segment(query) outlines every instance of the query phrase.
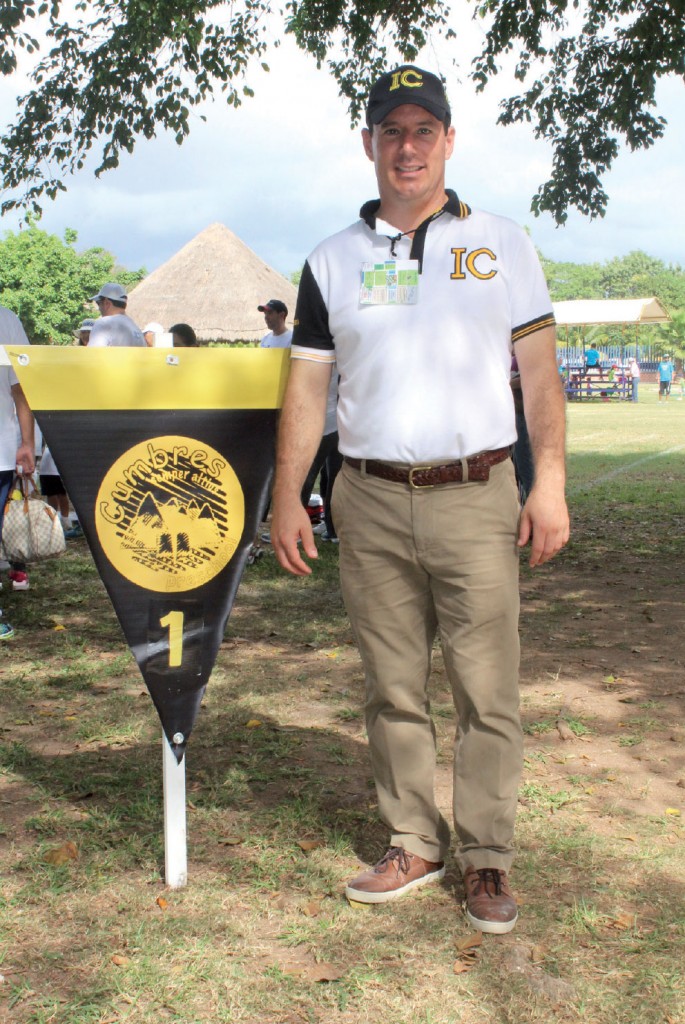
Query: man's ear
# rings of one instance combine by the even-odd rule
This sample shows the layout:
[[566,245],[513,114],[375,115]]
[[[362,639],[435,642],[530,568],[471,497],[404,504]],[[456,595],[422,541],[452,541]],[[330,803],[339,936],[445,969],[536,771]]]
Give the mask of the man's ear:
[[445,159],[450,159],[454,149],[456,135],[454,126],[450,126],[447,130],[446,135],[446,148]]
[[365,153],[368,159],[373,162],[374,161],[373,146],[373,138],[371,133],[367,127],[362,130],[362,140]]

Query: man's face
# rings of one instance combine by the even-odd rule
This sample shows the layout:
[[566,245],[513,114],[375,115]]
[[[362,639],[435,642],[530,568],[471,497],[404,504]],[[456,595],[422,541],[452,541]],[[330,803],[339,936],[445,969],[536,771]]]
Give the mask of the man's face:
[[365,128],[362,134],[366,155],[374,164],[382,202],[430,203],[435,199],[437,207],[443,204],[445,163],[451,155],[454,145],[454,128],[450,127],[445,133],[444,124],[420,106],[406,104],[395,108],[379,125],[374,125],[372,134]]
[[285,315],[286,314],[269,309],[267,309],[264,314],[265,322],[269,330],[276,332],[276,333],[281,332],[285,322]]
[[102,317],[104,317],[111,315],[116,311],[116,307],[114,307],[110,299],[103,297],[101,297],[94,301]]

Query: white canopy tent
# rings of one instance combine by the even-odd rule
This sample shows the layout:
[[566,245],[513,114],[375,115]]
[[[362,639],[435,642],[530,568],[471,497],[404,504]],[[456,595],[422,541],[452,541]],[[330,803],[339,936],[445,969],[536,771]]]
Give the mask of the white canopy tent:
[[610,300],[572,300],[553,303],[556,321],[558,326],[586,326],[607,324],[618,324],[635,325],[670,322],[670,316],[661,303],[656,297],[645,298]]
[[[622,327],[624,336],[622,347],[624,351],[629,343],[625,336],[626,328],[635,327],[634,341],[636,358],[639,358],[639,327],[670,322],[671,317],[660,301],[655,297],[648,298],[599,300],[574,300],[555,302],[553,306],[557,326],[566,328],[566,352],[568,365],[569,337],[569,327],[589,327],[601,325],[613,325]],[[581,346],[584,343],[581,330]]]

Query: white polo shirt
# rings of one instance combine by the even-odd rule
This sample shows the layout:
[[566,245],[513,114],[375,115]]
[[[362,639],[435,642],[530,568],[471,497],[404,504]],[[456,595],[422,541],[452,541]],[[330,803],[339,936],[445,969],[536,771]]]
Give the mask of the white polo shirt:
[[145,339],[142,332],[131,318],[126,314],[122,312],[106,317],[102,317],[94,322],[90,335],[88,346],[92,348],[101,347],[146,347]]
[[[16,455],[21,439],[11,388],[19,382],[13,368],[9,366],[0,366],[0,471],[14,470],[16,466]],[[11,311],[0,305],[0,344],[4,346],[28,345],[29,342],[19,318]]]
[[479,211],[472,211],[450,191],[444,210],[418,227],[413,240],[402,236],[392,244],[397,259],[417,258],[421,266],[417,303],[403,305],[361,304],[361,265],[391,260],[391,236],[400,232],[375,220],[378,200],[362,207],[362,220],[321,243],[310,256],[301,275],[291,357],[335,363],[340,376],[338,410],[339,446],[344,455],[414,464],[455,459],[513,444],[517,436],[509,380],[513,342],[554,322],[551,302],[535,249],[525,232],[510,220]]

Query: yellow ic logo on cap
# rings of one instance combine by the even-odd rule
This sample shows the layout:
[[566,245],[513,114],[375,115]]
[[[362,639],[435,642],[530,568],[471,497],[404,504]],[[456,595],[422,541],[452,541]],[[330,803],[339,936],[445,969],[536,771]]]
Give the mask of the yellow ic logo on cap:
[[414,88],[421,87],[423,83],[422,74],[416,71],[409,69],[410,70],[398,71],[393,74],[389,91],[393,91],[403,86],[409,88]]

